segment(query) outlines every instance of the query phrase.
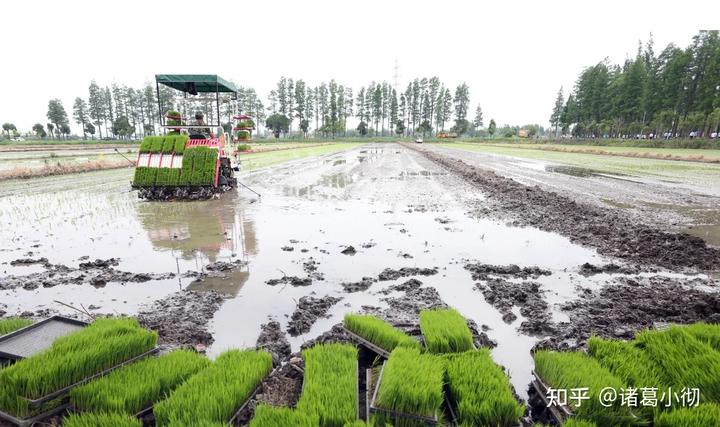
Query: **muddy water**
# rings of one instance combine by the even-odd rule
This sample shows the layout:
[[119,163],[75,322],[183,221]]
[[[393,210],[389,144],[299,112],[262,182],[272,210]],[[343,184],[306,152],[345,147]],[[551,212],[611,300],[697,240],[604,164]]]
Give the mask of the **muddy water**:
[[[419,154],[394,144],[373,144],[337,153],[305,158],[241,174],[240,181],[262,194],[261,199],[245,189],[208,202],[176,203],[140,202],[129,188],[132,170],[114,170],[3,184],[0,188],[0,275],[19,275],[38,271],[39,266],[10,266],[12,259],[46,257],[50,263],[77,266],[82,258],[120,258],[119,271],[177,273],[176,278],[123,285],[112,282],[101,288],[74,285],[26,290],[0,291],[0,300],[9,314],[49,307],[65,314],[70,311],[52,301],[98,306],[97,312],[134,314],[140,308],[183,287],[198,290],[215,289],[231,295],[216,314],[212,326],[215,341],[209,351],[213,356],[230,347],[254,346],[261,326],[273,317],[285,327],[300,297],[311,294],[339,296],[344,298],[329,311],[330,318],[318,320],[308,333],[290,339],[294,350],[340,321],[345,312],[361,310],[363,306],[387,307],[379,291],[406,280],[375,282],[366,292],[344,293],[341,282],[356,282],[367,276],[376,277],[385,268],[416,267],[438,267],[439,275],[418,277],[424,285],[436,288],[444,301],[489,330],[487,334],[499,344],[493,351],[494,358],[509,369],[515,390],[524,398],[533,365],[529,351],[538,339],[515,331],[524,319],[516,309],[517,320],[506,325],[500,312],[488,304],[463,266],[468,261],[505,265],[538,266],[554,274],[539,278],[557,321],[568,320],[557,309],[558,303],[575,298],[576,286],[599,287],[609,279],[604,274],[585,279],[574,272],[584,262],[596,264],[607,262],[593,251],[570,243],[565,237],[529,228],[512,227],[500,222],[466,216],[468,202],[482,203],[483,195]],[[211,278],[197,284],[181,275],[188,270],[199,271],[212,261],[248,260],[248,266],[223,279]],[[310,287],[268,286],[265,281],[286,276],[308,277],[302,266],[312,257],[325,280],[314,280]],[[354,256],[340,253],[349,245],[358,250]]]

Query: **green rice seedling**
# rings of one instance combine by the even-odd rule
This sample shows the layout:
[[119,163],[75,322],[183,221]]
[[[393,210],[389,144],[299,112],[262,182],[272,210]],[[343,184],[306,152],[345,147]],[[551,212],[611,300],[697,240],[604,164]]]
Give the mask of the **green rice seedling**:
[[[568,398],[568,406],[572,407],[579,418],[593,421],[599,425],[632,425],[634,421],[628,407],[621,406],[619,398],[611,407],[605,407],[600,404],[599,394],[606,387],[614,388],[619,393],[625,386],[622,380],[600,365],[598,361],[581,352],[559,352],[543,350],[535,353],[535,371],[549,387],[567,390]],[[570,398],[573,389],[588,388],[587,395],[588,399],[579,402]]]
[[716,427],[720,421],[720,405],[713,403],[706,403],[695,407],[679,408],[672,411],[668,411],[660,413],[655,417],[654,424],[655,427]]
[[0,408],[17,416],[24,416],[30,412],[28,401],[22,398],[36,399],[68,386],[150,350],[156,345],[157,334],[141,328],[135,319],[125,318],[114,319],[104,318],[97,320],[86,328],[55,340],[50,348],[34,356],[21,360],[6,368],[0,370]]
[[211,365],[189,379],[171,393],[169,398],[158,403],[154,407],[155,418],[158,426],[179,425],[196,425],[200,423],[227,423],[236,411],[250,396],[272,369],[272,358],[268,352],[251,350],[230,350],[220,355]]
[[139,150],[140,153],[149,153],[151,152],[153,137],[149,136],[145,136],[142,142],[141,143]]
[[157,168],[156,183],[156,185],[161,186],[165,186],[169,185],[169,173],[171,169],[169,168]]
[[318,417],[301,411],[283,407],[276,407],[264,404],[260,404],[255,409],[254,416],[249,425],[251,427],[286,427],[290,426],[297,427],[315,427],[319,425],[319,421]]
[[146,178],[147,172],[145,171],[149,168],[143,167],[137,167],[134,172],[134,174],[133,185],[136,186],[141,187],[146,185]]
[[13,318],[9,318],[7,319],[0,319],[0,336],[8,334],[17,330],[33,324],[34,323],[31,319]]
[[458,354],[449,355],[447,366],[447,377],[450,391],[457,405],[459,422],[464,425],[490,425],[500,427],[516,425],[524,413],[524,406],[518,403],[514,396],[508,378],[502,368],[494,363],[488,349],[482,349]]
[[302,355],[305,362],[304,384],[302,393],[297,406],[298,410],[318,417],[320,427],[340,427],[346,422],[356,420],[358,412],[358,379],[357,362],[358,352],[355,346],[344,344],[334,344],[319,344],[303,351]]
[[142,427],[142,421],[129,415],[113,413],[85,413],[81,414],[71,414],[63,420],[63,427]]
[[149,407],[163,398],[188,378],[206,367],[210,364],[209,360],[195,352],[184,350],[176,350],[157,358],[149,358],[117,370],[106,376],[93,381],[71,391],[71,400],[75,408],[81,411],[122,413],[133,415]]
[[654,387],[663,388],[663,384],[661,377],[653,362],[643,350],[635,345],[631,342],[616,340],[607,340],[597,337],[591,337],[588,341],[588,348],[589,354],[595,358],[601,365],[609,370],[626,384],[631,385],[637,388],[646,387]]
[[386,322],[372,315],[366,315],[346,314],[344,318],[344,325],[347,329],[364,338],[374,344],[390,352],[399,346],[420,348],[419,342]]
[[177,154],[183,154],[185,150],[185,144],[187,143],[188,137],[185,135],[181,135],[179,136],[175,136],[173,137],[174,143],[174,152]]
[[683,387],[699,387],[702,397],[707,400],[720,401],[720,352],[714,350],[710,345],[695,338],[685,327],[674,326],[662,331],[643,331],[637,335],[636,340],[644,349],[650,359],[657,366],[664,384]]
[[590,421],[580,419],[576,418],[571,418],[562,423],[563,427],[596,427],[596,424]]
[[449,309],[423,310],[420,314],[420,327],[425,340],[425,344],[429,351],[435,353],[447,353],[467,351],[473,349],[473,337],[465,319],[457,310],[450,308]]
[[169,154],[173,152],[175,146],[174,141],[174,137],[172,136],[167,136],[163,138],[163,140],[162,153],[167,154]]
[[152,153],[161,153],[163,148],[163,143],[164,137],[156,136],[152,137],[151,136],[152,140],[150,151]]
[[168,174],[168,185],[172,186],[176,186],[180,185],[180,181],[181,169],[175,168],[171,168]]
[[686,330],[695,338],[708,344],[718,351],[720,351],[720,324],[711,324],[700,322],[685,327]]
[[364,421],[360,420],[356,420],[352,422],[348,422],[343,425],[343,427],[367,427],[372,425],[367,423]]
[[[446,360],[431,354],[423,354],[417,348],[397,347],[391,354],[384,367],[375,403],[377,407],[408,414],[432,417],[438,412],[443,401],[443,388]],[[378,414],[376,421],[381,423],[388,422],[394,425],[402,425],[404,420],[396,419]]]

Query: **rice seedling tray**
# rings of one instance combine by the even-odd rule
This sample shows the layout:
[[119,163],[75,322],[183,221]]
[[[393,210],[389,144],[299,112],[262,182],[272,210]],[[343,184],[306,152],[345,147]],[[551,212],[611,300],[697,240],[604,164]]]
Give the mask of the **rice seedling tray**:
[[532,371],[533,377],[532,385],[556,422],[560,424],[567,418],[572,417],[574,414],[568,405],[549,405],[549,401],[547,398],[548,387],[539,375],[534,371]]
[[[359,362],[356,361],[356,366],[355,373],[356,371],[356,376],[358,379],[356,387],[357,387],[356,392],[356,394],[359,400],[360,393],[359,390],[360,385],[359,378]],[[356,401],[356,410],[357,418],[361,417],[360,416],[360,408],[359,403],[360,402]],[[306,378],[304,374],[303,376],[303,380],[301,388],[301,395],[305,388],[305,380]]]
[[374,388],[372,399],[369,405],[369,413],[376,413],[388,415],[394,417],[404,418],[410,420],[418,421],[430,426],[435,426],[439,424],[440,419],[437,412],[431,417],[415,414],[405,413],[379,407],[375,404],[377,397],[378,391],[381,385],[385,366],[387,362],[384,362]]
[[5,361],[15,361],[32,356],[50,347],[55,339],[66,335],[88,326],[88,323],[82,321],[61,316],[53,316],[0,337],[0,362]]
[[[251,400],[261,391],[263,387],[263,383],[261,382],[234,414],[231,418],[227,424],[227,426],[234,426],[235,422],[240,415],[248,406]],[[276,367],[263,379],[266,379],[276,374],[280,367]],[[135,415],[139,417],[143,415]]]
[[388,359],[391,353],[362,337],[342,326],[342,328],[348,335],[352,340],[361,345],[365,347],[384,358],[384,359]]
[[19,418],[7,413],[0,411],[0,419],[4,420],[14,425],[21,427],[29,427],[35,425],[41,421],[48,418],[62,413],[70,407],[70,403],[65,403],[42,413],[25,418]]
[[36,407],[66,394],[71,390],[76,387],[86,383],[92,380],[106,375],[119,368],[133,363],[147,357],[156,354],[159,350],[158,346],[152,349],[109,368],[61,389],[36,399],[30,399],[23,397],[31,407]]

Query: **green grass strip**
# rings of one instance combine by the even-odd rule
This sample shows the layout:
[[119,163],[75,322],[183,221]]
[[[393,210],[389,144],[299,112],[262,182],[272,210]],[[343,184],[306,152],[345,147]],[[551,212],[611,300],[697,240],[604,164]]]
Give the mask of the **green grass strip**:
[[388,323],[372,315],[368,315],[346,314],[344,318],[344,326],[349,330],[378,346],[390,352],[399,346],[407,347],[420,348],[419,342]]
[[298,410],[319,417],[320,427],[342,427],[344,423],[357,419],[358,411],[358,375],[357,366],[358,350],[354,345],[331,343],[333,344],[319,344],[303,351],[302,355],[305,363],[304,383],[302,393],[297,405]]
[[607,340],[596,337],[591,337],[588,341],[588,348],[589,354],[595,358],[601,365],[609,370],[626,384],[631,385],[637,388],[646,387],[666,388],[661,379],[661,375],[655,367],[654,363],[642,349],[630,342],[615,340]]
[[654,427],[716,427],[720,421],[720,405],[711,403],[703,404],[696,407],[680,408],[670,411],[659,413],[654,420]]
[[660,370],[664,384],[682,387],[699,387],[703,398],[714,401],[720,401],[720,352],[716,351],[708,344],[693,337],[686,327],[674,326],[662,331],[643,331],[637,335],[636,341],[643,346],[649,357]]
[[718,351],[720,351],[720,324],[711,324],[700,322],[685,327],[688,332],[695,338],[708,344]]
[[562,424],[563,426],[564,427],[597,427],[596,424],[590,421],[580,419],[576,418],[570,418]]
[[75,408],[81,411],[123,413],[133,415],[151,406],[165,397],[174,389],[194,374],[207,367],[210,363],[208,359],[195,352],[187,350],[176,350],[159,357],[149,358],[117,370],[110,374],[71,391],[71,400]]
[[456,309],[448,308],[449,309],[425,310],[421,311],[420,316],[420,327],[425,340],[425,344],[429,351],[435,353],[448,353],[461,352],[473,349],[473,337],[466,320]]
[[518,403],[514,396],[507,376],[502,368],[494,363],[488,349],[482,349],[449,356],[447,367],[447,377],[450,390],[457,405],[459,422],[463,425],[484,425],[500,427],[507,427],[517,425],[525,410],[524,406]]
[[31,319],[15,318],[8,318],[6,319],[0,319],[0,336],[8,334],[15,331],[33,324],[34,323]]
[[[376,401],[376,406],[402,413],[433,417],[439,409],[443,401],[443,386],[445,374],[445,360],[430,354],[424,354],[413,348],[398,347],[391,354],[384,367],[382,378]],[[378,421],[383,422],[384,417],[378,417]]]
[[[598,396],[605,387],[612,387],[619,393],[625,386],[622,380],[600,365],[598,361],[581,352],[559,352],[543,350],[535,353],[535,371],[550,387],[567,390],[568,400],[568,405],[574,409],[578,417],[593,421],[599,425],[632,425],[634,421],[628,408],[620,406],[620,398],[616,401],[614,406],[606,407],[601,405]],[[589,399],[581,401],[580,407],[576,406],[576,402],[570,399],[571,389],[588,388]]]
[[81,414],[71,414],[63,420],[63,427],[142,427],[142,421],[129,415],[113,413],[85,413]]
[[305,413],[304,412],[284,407],[276,407],[265,404],[260,404],[255,409],[254,416],[249,425],[251,427],[315,427],[319,425],[319,420],[317,416]]
[[95,321],[89,326],[78,331],[55,340],[50,348],[34,356],[21,360],[6,368],[0,370],[0,408],[17,416],[23,416],[29,413],[29,407],[25,398],[36,399],[75,383],[154,348],[157,340],[157,334],[140,327],[136,319],[122,318],[115,319],[103,318]]
[[198,423],[227,423],[237,410],[250,396],[272,369],[272,358],[268,352],[251,350],[230,350],[220,355],[210,366],[191,378],[172,392],[169,398],[156,404],[154,408],[157,426],[182,425],[198,425]]

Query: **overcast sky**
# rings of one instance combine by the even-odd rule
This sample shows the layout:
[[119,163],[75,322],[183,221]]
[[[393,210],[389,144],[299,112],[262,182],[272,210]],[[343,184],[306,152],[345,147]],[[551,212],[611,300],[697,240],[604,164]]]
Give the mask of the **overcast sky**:
[[493,117],[499,125],[537,123],[546,126],[558,88],[563,85],[567,94],[581,69],[607,57],[617,63],[636,53],[638,39],[646,40],[652,31],[657,53],[670,41],[684,48],[699,29],[716,29],[720,10],[718,1],[536,1],[399,1],[395,0],[329,1],[136,1],[97,2],[24,0],[3,2],[0,29],[0,77],[0,122],[14,122],[23,133],[36,122],[45,123],[48,99],[61,98],[70,116],[74,97],[86,97],[91,78],[104,86],[114,82],[139,87],[161,73],[213,73],[257,89],[264,100],[281,75],[304,80],[312,86],[332,78],[356,89],[374,80],[392,82],[394,61],[398,60],[400,87],[404,88],[410,78],[437,75],[445,83],[454,86],[464,81],[470,86],[472,113],[480,102],[486,123]]

